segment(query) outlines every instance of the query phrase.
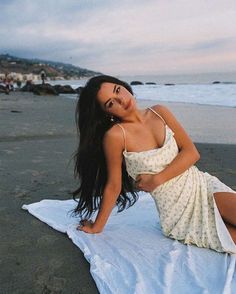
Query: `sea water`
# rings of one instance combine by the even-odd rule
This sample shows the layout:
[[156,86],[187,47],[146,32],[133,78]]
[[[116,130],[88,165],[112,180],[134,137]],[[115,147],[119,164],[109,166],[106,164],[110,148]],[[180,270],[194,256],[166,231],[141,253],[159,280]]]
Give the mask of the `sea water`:
[[[199,104],[216,105],[223,106],[236,107],[236,73],[212,73],[210,74],[180,75],[156,76],[119,76],[117,77],[129,83],[132,81],[140,81],[144,84],[140,85],[132,86],[133,91],[137,99],[151,100],[171,102],[181,102]],[[51,84],[59,84],[63,85],[67,84],[71,85],[74,89],[80,86],[84,86],[86,79],[80,79],[82,80],[50,81]],[[62,95],[76,100],[77,95]],[[156,84],[145,84],[148,82],[152,82]],[[213,83],[218,82],[220,83]]]

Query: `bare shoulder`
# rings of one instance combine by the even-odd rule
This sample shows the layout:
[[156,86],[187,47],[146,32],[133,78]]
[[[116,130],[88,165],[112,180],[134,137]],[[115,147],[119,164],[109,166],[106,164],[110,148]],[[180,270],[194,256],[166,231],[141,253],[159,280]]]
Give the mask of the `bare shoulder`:
[[124,139],[121,127],[117,125],[115,125],[109,129],[105,134],[103,140],[103,144],[105,149],[109,148],[114,150],[121,151],[124,149]]
[[164,119],[168,126],[174,129],[180,127],[182,127],[181,126],[178,120],[169,108],[163,105],[154,105],[152,108],[159,114],[160,114],[163,119]]
[[162,105],[156,105],[152,107],[152,108],[160,114],[165,121],[166,123],[174,133],[175,138],[178,145],[181,149],[184,146],[193,146],[193,143],[191,139],[187,133],[184,128],[171,111],[166,106]]
[[167,121],[172,118],[172,120],[174,116],[173,114],[168,107],[167,107],[163,105],[158,104],[151,107],[153,109],[159,114]]

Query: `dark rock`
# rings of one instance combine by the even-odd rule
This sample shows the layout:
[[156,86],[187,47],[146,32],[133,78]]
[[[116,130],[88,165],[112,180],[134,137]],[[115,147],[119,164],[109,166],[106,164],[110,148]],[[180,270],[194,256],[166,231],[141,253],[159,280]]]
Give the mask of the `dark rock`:
[[0,86],[0,93],[2,93],[9,94],[9,93],[11,89],[10,90],[10,85],[9,84],[3,85],[5,84],[1,85]]
[[69,85],[63,85],[65,86],[59,85],[55,85],[54,88],[58,94],[75,94],[77,93],[76,90],[75,90]]
[[7,88],[3,85],[0,85],[0,93],[5,93],[6,89]]
[[48,83],[42,84],[34,84],[30,81],[27,81],[25,85],[21,89],[21,91],[26,92],[32,92],[37,95],[58,95],[57,91],[55,90],[53,86]]
[[30,81],[27,81],[25,85],[21,88],[21,91],[26,92],[33,92],[33,89],[35,85]]
[[33,93],[37,95],[58,95],[57,91],[55,90],[53,86],[47,83],[43,84],[40,84],[34,85],[33,89]]
[[156,85],[156,83],[154,82],[147,82],[144,84],[151,85]]
[[214,82],[211,83],[213,84],[220,84],[222,82],[218,81],[214,81]]
[[174,86],[176,84],[172,83],[167,83],[163,85],[167,86]]
[[140,81],[133,81],[129,84],[132,85],[142,85],[144,84]]
[[80,95],[84,87],[80,86],[79,87],[75,89],[76,93],[78,93]]

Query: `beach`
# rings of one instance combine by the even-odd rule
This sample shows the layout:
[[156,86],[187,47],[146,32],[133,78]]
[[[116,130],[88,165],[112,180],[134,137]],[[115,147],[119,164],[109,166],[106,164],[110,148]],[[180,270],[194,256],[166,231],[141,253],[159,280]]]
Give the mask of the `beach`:
[[[81,252],[71,241],[67,236],[52,229],[25,211],[21,209],[22,205],[39,201],[43,199],[57,199],[64,200],[72,198],[70,193],[77,185],[73,175],[73,154],[77,145],[77,137],[74,116],[76,100],[60,96],[36,96],[30,93],[13,92],[8,95],[0,94],[0,206],[1,213],[0,220],[1,229],[0,234],[1,241],[0,246],[1,255],[0,260],[0,293],[99,293],[89,271],[89,265]],[[171,109],[195,143],[201,155],[201,160],[196,164],[200,169],[218,177],[223,182],[236,190],[236,108],[232,107],[192,104],[188,103],[160,102]],[[158,103],[150,100],[139,100],[138,105],[142,108]]]

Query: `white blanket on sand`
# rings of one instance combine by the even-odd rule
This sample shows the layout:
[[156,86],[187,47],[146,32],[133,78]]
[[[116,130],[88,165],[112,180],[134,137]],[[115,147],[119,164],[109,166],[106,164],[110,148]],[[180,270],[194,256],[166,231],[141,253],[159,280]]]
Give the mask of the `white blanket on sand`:
[[71,200],[43,200],[39,202],[22,206],[30,213],[56,230],[66,233],[73,243],[81,249],[90,264],[90,271],[95,281],[100,293],[120,293],[124,294],[128,293],[149,294],[156,293],[160,294],[185,293],[206,293],[223,294],[236,293],[236,255],[224,254],[194,246],[184,245],[179,242],[165,237],[161,231],[156,207],[151,197],[146,193],[140,193],[140,198],[136,204],[127,210],[119,213],[114,209],[108,223],[102,233],[92,235],[76,230],[76,226],[79,222],[78,218],[73,218],[69,212],[75,207],[75,202]]

